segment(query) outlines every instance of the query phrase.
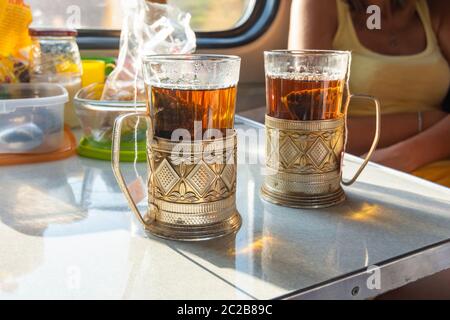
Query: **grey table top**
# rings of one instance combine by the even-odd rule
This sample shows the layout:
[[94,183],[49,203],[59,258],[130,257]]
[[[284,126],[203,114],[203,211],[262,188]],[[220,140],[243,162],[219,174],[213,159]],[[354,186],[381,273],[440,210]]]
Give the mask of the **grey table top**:
[[[132,215],[113,177],[110,163],[75,157],[62,161],[32,165],[0,167],[0,299],[36,298],[131,299],[251,299],[296,298],[370,298],[419,278],[450,268],[450,193],[450,189],[371,163],[356,184],[346,190],[348,200],[340,206],[322,210],[307,210],[289,209],[262,202],[259,192],[263,179],[263,164],[241,164],[239,168],[237,207],[243,218],[243,225],[237,235],[201,243],[184,243],[161,240],[146,234]],[[373,274],[366,271],[373,266],[381,267],[381,288],[364,288],[366,281]],[[344,175],[349,177],[361,162],[358,158],[346,155]],[[240,157],[263,154],[263,150],[249,143],[240,146]],[[243,130],[261,126],[238,117],[237,128]],[[130,182],[135,175],[132,165],[124,165]],[[145,173],[145,164],[139,164],[138,170]]]

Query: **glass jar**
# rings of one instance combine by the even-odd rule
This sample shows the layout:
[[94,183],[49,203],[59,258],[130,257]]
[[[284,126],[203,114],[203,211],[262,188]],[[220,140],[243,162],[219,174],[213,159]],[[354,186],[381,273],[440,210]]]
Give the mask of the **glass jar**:
[[69,102],[66,104],[64,113],[65,123],[72,127],[76,127],[80,124],[74,109],[73,99],[77,92],[81,89],[82,85],[81,79],[82,75],[82,67],[80,54],[78,46],[76,42],[77,31],[70,29],[30,29],[29,33],[32,38],[33,43],[30,58],[30,70],[31,82],[35,82],[57,83],[63,85],[67,90],[69,94]]

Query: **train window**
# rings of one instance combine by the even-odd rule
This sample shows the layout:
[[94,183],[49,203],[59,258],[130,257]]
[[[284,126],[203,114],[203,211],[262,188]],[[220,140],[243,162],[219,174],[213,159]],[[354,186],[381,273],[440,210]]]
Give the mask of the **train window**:
[[[192,16],[191,25],[196,32],[199,40],[198,47],[227,47],[244,43],[252,40],[263,32],[265,27],[269,25],[279,4],[279,0],[166,0],[169,4],[174,5],[185,11],[190,12]],[[117,48],[122,20],[121,0],[78,0],[75,5],[73,0],[27,0],[26,2],[30,5],[33,13],[33,27],[50,27],[60,28],[64,27],[75,28],[79,30],[81,48],[110,49]]]
[[[85,0],[79,0],[76,5],[72,0],[28,0],[33,12],[34,20],[33,27],[74,27],[80,29],[115,30],[120,29],[122,21],[121,0],[103,0],[99,1]],[[167,0],[168,3],[192,14],[192,26],[194,30],[202,32],[221,31],[231,30],[243,24],[251,14],[255,6],[256,0]]]

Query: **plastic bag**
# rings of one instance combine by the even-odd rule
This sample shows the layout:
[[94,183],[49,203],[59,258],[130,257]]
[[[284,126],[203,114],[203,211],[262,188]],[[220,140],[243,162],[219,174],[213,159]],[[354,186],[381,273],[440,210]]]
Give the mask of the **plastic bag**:
[[108,78],[102,96],[102,100],[145,101],[145,93],[142,69],[142,60],[144,56],[154,54],[184,54],[194,52],[196,47],[196,39],[194,31],[190,27],[191,14],[181,12],[178,8],[163,4],[142,0],[123,0],[122,5],[125,17],[123,23],[120,44],[120,51],[116,68]]
[[29,82],[28,57],[29,48],[31,44],[31,40],[28,34],[28,28],[32,20],[31,10],[22,0],[10,1],[4,0],[0,0],[0,83],[25,82]]

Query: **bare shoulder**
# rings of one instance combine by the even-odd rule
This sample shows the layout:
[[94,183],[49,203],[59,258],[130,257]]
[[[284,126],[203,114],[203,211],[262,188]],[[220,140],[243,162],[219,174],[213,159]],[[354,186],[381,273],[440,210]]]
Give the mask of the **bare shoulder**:
[[338,23],[336,0],[293,0],[291,10],[290,46],[293,49],[309,48],[322,49],[331,49],[332,44],[332,40],[336,32]]
[[[316,17],[321,17],[320,21],[317,22],[323,23],[327,23],[330,21],[325,19],[331,19],[331,21],[337,21],[337,9],[336,0],[292,0],[292,7],[295,14],[296,10],[298,14],[307,16],[305,15]],[[338,1],[344,1],[340,0]]]
[[450,1],[446,0],[428,0],[433,27],[437,36],[440,48],[443,54],[449,63],[450,65]]
[[[292,0],[293,3],[297,3],[302,5],[310,9],[318,9],[327,10],[331,7],[332,8],[333,6],[336,11],[336,0],[309,0]],[[333,3],[334,5],[331,4]]]
[[446,1],[438,0],[427,0],[430,11],[432,22],[436,33],[438,33],[447,25],[449,25],[450,17],[450,1],[444,0]]

